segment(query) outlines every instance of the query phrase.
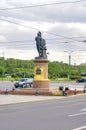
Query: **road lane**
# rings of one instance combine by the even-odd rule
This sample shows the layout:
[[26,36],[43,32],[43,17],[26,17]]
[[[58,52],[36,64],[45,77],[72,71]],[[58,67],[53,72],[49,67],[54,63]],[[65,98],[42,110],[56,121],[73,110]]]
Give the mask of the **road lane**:
[[55,100],[39,102],[30,103],[26,103],[13,105],[4,106],[0,107],[0,129],[3,130],[39,130],[72,130],[77,128],[81,128],[82,126],[86,126],[86,114],[84,114],[81,116],[76,116],[72,118],[67,115],[71,115],[72,113],[76,113],[85,108],[86,108],[86,95],[82,96],[75,97],[67,98],[66,98],[58,100],[55,99]]
[[[75,89],[82,89],[83,91],[85,84],[86,86],[86,83],[82,83],[70,82],[51,82],[50,85],[51,88],[59,88],[59,86],[69,87],[69,88],[74,90]],[[14,86],[15,80],[14,82],[10,81],[0,81],[0,90],[4,90],[9,89],[7,90],[12,90],[12,89]]]

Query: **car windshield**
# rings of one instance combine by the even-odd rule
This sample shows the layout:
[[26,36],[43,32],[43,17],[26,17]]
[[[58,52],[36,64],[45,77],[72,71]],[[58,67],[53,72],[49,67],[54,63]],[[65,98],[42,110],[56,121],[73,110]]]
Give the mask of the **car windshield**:
[[28,78],[28,81],[33,81],[33,78]]
[[20,82],[24,82],[25,80],[26,79],[21,79]]
[[33,80],[33,78],[23,78],[19,80],[19,82],[23,82],[27,81],[28,82],[32,82]]

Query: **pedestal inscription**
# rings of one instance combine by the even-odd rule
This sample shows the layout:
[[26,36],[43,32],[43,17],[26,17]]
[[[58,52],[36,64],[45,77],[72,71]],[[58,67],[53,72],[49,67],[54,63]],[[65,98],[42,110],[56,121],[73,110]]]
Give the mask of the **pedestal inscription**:
[[48,87],[48,90],[50,86],[50,82],[48,78],[48,60],[46,59],[35,59],[34,62],[35,67],[34,68],[34,75],[33,88],[46,88],[47,89]]

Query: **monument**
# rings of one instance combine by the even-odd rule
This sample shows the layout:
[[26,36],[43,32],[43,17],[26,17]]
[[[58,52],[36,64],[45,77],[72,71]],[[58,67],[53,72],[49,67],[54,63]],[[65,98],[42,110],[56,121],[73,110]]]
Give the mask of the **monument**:
[[47,52],[46,43],[45,39],[42,38],[42,35],[40,31],[37,33],[36,39],[35,37],[37,52],[38,50],[38,57],[35,57],[34,62],[34,75],[33,88],[37,89],[39,91],[40,90],[44,91],[49,90],[50,86],[50,82],[48,78],[48,60],[46,50]]
[[34,58],[34,74],[33,87],[31,88],[25,88],[18,90],[20,91],[13,90],[8,93],[13,94],[22,94],[35,95],[33,94],[38,95],[53,95],[53,92],[51,88],[50,87],[50,82],[48,78],[48,62],[49,62],[48,60],[46,50],[47,52],[46,43],[45,39],[42,38],[42,35],[40,31],[37,33],[36,39],[35,37],[37,52],[38,50],[38,56]]

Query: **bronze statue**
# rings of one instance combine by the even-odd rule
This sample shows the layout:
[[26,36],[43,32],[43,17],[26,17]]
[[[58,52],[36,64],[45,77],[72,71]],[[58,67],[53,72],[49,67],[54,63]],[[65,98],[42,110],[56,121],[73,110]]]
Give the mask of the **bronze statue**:
[[42,38],[40,30],[37,34],[36,39],[35,37],[36,43],[36,45],[39,56],[36,58],[47,58],[46,50],[47,50],[46,46],[46,42],[45,39]]

